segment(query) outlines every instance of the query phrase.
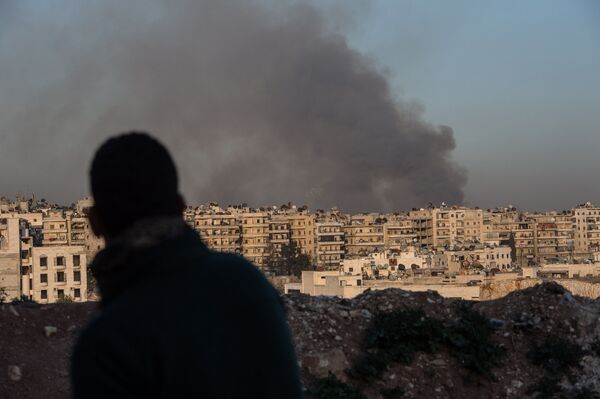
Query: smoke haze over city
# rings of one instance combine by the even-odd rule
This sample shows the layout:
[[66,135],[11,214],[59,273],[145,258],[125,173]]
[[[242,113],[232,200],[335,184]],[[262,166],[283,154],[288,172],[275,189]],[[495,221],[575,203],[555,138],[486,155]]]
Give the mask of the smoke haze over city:
[[[425,113],[429,102],[413,91],[410,98],[400,96],[403,79],[395,62],[409,64],[418,58],[413,50],[397,54],[402,61],[386,59],[392,70],[386,70],[377,48],[370,52],[368,40],[376,40],[368,31],[363,41],[356,39],[378,12],[361,2],[326,2],[330,7],[308,2],[220,1],[105,1],[83,2],[62,0],[57,2],[9,1],[0,2],[0,142],[0,177],[4,194],[34,194],[67,203],[86,193],[87,168],[94,149],[107,137],[123,130],[148,130],[162,139],[172,151],[180,168],[182,190],[190,203],[217,201],[226,204],[245,202],[254,205],[277,204],[290,201],[316,208],[336,206],[349,211],[399,210],[443,201],[488,206],[499,205],[493,198],[510,199],[508,187],[512,173],[515,193],[527,189],[527,180],[505,163],[502,171],[497,157],[481,158],[494,150],[483,142],[478,149],[452,122],[462,123],[469,112],[461,111],[460,117],[438,120]],[[596,199],[599,192],[570,181],[571,195],[554,202],[535,195],[516,195],[517,205],[570,206],[579,201]],[[545,183],[541,193],[555,185],[544,171],[541,155],[531,150],[531,167]],[[470,189],[482,195],[466,195],[467,180],[475,172]],[[496,143],[498,126],[489,126],[491,143]],[[531,203],[518,201],[532,196]]]

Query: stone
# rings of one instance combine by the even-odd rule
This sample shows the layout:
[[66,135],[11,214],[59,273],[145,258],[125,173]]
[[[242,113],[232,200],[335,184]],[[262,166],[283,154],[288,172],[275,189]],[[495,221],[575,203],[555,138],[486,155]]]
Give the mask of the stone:
[[22,377],[22,372],[20,367],[15,365],[12,365],[8,366],[8,375],[10,380],[13,381],[20,381]]
[[303,366],[307,368],[312,375],[320,378],[328,376],[330,372],[337,375],[347,369],[350,365],[344,353],[341,349],[334,349],[329,351],[313,353],[305,356],[302,360]]
[[57,333],[58,330],[57,327],[53,326],[46,326],[45,325],[44,330],[46,337],[49,337]]

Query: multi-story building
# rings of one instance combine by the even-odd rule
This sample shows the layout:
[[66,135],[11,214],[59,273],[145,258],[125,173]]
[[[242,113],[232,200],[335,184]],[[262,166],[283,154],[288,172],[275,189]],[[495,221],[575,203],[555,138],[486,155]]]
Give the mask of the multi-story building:
[[15,218],[2,218],[0,221],[0,287],[4,290],[3,294],[8,298],[20,297],[21,293],[20,283],[21,267],[20,256],[21,258],[20,231],[19,220]]
[[68,221],[62,212],[53,212],[43,219],[43,240],[42,245],[47,246],[68,245],[69,241]]
[[483,217],[482,238],[482,242],[489,245],[499,245],[500,243],[509,241],[513,235],[517,223],[519,219],[519,215],[516,209],[511,206],[507,208],[501,208],[485,211]]
[[445,207],[443,208],[437,208],[432,211],[432,226],[433,230],[432,237],[432,243],[433,247],[441,247],[458,243],[475,242],[481,242],[482,238],[483,216],[483,211],[479,209],[473,209],[453,207],[449,208]]
[[283,215],[272,215],[268,222],[268,235],[269,251],[268,256],[273,256],[277,257],[282,255],[282,247],[290,245],[290,224],[287,218]]
[[569,260],[573,257],[574,249],[572,216],[568,213],[549,212],[549,213],[529,215],[526,216],[527,220],[532,222],[534,233],[534,251],[536,263],[540,264],[549,261],[564,261]]
[[270,215],[266,212],[249,212],[241,214],[242,252],[246,258],[260,267],[266,266],[266,261],[268,257],[269,241],[269,227],[268,220]]
[[315,216],[305,212],[295,212],[286,214],[290,230],[290,239],[300,248],[301,252],[310,256],[312,260],[316,256],[315,248]]
[[433,217],[432,213],[433,209],[414,209],[409,212],[409,219],[411,220],[414,231],[417,244],[423,247],[429,246],[433,246]]
[[203,242],[210,248],[216,251],[235,253],[241,253],[242,244],[240,224],[236,217],[229,212],[220,211],[215,213],[210,212],[197,214],[194,218],[194,228],[198,231]]
[[325,221],[316,222],[316,263],[320,268],[329,269],[338,269],[345,256],[345,245],[343,225],[342,223],[334,221]]
[[517,262],[519,266],[524,267],[536,262],[535,229],[535,222],[522,218],[522,220],[516,223],[513,229],[514,238]]
[[85,301],[87,297],[87,267],[86,250],[84,246],[48,246],[31,248],[32,265],[29,276],[31,284],[28,291],[24,290],[23,294],[40,303],[51,303],[61,300]]
[[417,239],[413,226],[413,222],[407,217],[394,217],[393,219],[389,219],[383,226],[384,245],[385,249],[401,249],[416,243]]
[[456,248],[444,250],[444,254],[447,256],[450,269],[454,264],[459,269],[462,267],[473,267],[478,266],[484,269],[490,270],[494,269],[505,270],[512,269],[511,248],[507,246],[492,246],[481,244],[468,248]]
[[415,234],[416,242],[422,246],[426,246],[435,248],[453,245],[457,243],[476,242],[481,242],[483,238],[483,211],[479,209],[472,209],[461,207],[444,207],[440,208],[433,208],[414,210],[409,213],[409,217],[412,221]]
[[574,228],[574,249],[577,254],[582,255],[587,255],[600,250],[600,208],[594,206],[589,202],[579,206],[572,210],[573,214]]
[[346,247],[346,254],[350,257],[365,256],[373,252],[378,252],[384,250],[384,242],[383,221],[379,220],[377,222],[375,217],[371,215],[368,216],[360,215],[350,217],[349,223],[343,227]]

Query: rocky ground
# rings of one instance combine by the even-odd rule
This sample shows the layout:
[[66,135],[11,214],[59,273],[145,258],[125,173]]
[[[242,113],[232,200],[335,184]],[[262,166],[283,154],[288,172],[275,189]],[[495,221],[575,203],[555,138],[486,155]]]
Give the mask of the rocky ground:
[[[600,398],[600,301],[575,296],[556,283],[545,283],[490,301],[477,303],[445,299],[433,292],[411,293],[396,289],[368,292],[352,300],[294,295],[286,296],[290,325],[294,334],[308,397],[333,398],[584,398]],[[53,305],[13,304],[0,307],[0,398],[68,398],[68,361],[69,351],[78,331],[95,310],[95,304],[61,304]]]

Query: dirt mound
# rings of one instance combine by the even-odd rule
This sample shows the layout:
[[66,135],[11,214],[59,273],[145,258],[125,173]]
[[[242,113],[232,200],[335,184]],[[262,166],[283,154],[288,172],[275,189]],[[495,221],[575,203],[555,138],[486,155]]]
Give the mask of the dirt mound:
[[435,293],[410,293],[395,289],[366,293],[352,300],[316,298],[297,295],[287,297],[290,314],[289,319],[295,336],[306,385],[315,397],[378,398],[590,398],[599,397],[600,347],[599,303],[585,298],[575,297],[557,283],[544,283],[522,291],[514,292],[501,299],[487,302],[471,302],[444,299]]
[[25,398],[36,398],[61,399],[69,397],[69,359],[71,347],[78,333],[97,307],[94,303],[75,304],[69,303],[50,305],[39,305],[31,303],[0,304],[0,399]]
[[[413,293],[395,289],[367,292],[352,300],[294,295],[285,296],[290,325],[294,335],[308,397],[325,398],[536,398],[599,398],[600,342],[599,302],[574,296],[558,284],[544,283],[490,302],[471,302],[444,299],[434,292]],[[68,398],[68,362],[70,349],[80,329],[95,311],[95,304],[65,304],[49,305],[13,304],[0,307],[0,398]]]

